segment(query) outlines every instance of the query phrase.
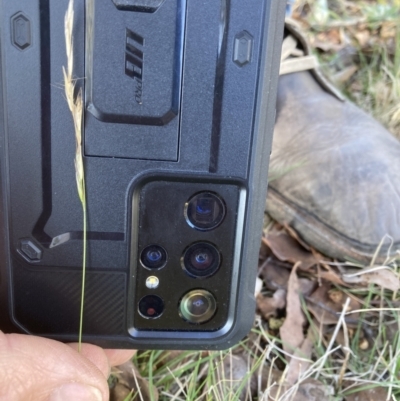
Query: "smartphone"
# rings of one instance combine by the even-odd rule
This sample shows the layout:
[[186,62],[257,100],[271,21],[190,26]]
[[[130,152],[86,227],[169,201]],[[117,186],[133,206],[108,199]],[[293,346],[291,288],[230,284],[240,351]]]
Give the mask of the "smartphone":
[[193,349],[223,349],[231,346],[244,337],[253,323],[255,310],[254,291],[267,182],[267,172],[275,114],[275,103],[285,7],[285,0],[75,0],[73,23],[73,73],[83,97],[82,147],[87,205],[86,230],[83,224],[83,210],[77,191],[74,162],[76,149],[74,124],[64,93],[63,66],[67,66],[64,20],[69,0],[0,0],[1,90],[0,126],[1,178],[0,217],[0,329],[6,332],[22,332],[69,342],[77,340],[81,313],[83,248],[87,249],[83,309],[83,341],[110,348]]

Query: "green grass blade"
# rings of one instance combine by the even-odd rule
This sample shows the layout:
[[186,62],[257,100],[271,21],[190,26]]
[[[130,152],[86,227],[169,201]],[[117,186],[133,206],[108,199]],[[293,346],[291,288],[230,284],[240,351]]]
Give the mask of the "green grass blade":
[[[80,317],[79,330],[78,347],[78,351],[81,352],[83,325],[84,303],[85,297],[85,292],[86,270],[86,264],[87,242],[87,216],[86,201],[82,203],[83,215],[83,250],[82,271],[82,275],[81,296]],[[83,182],[83,187],[85,188],[84,180]]]

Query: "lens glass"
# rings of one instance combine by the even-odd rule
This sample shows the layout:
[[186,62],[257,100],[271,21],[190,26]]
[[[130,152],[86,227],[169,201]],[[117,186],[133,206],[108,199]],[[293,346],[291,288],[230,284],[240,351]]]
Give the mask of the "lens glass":
[[208,277],[216,273],[220,266],[221,262],[221,257],[219,252],[213,244],[206,242],[199,242],[189,246],[185,251],[181,260],[183,269],[191,276],[197,278],[203,278]]
[[190,226],[199,230],[205,231],[214,229],[221,224],[225,216],[225,205],[221,198],[217,194],[210,192],[201,192],[189,199],[185,206],[185,216],[187,221]]
[[139,306],[138,306],[140,314],[144,317],[148,319],[154,319],[160,317],[163,312],[164,308],[164,304],[163,300],[159,297],[155,295],[148,295],[144,297],[139,301]]
[[159,269],[165,266],[167,259],[167,254],[165,250],[161,246],[157,245],[149,245],[142,251],[140,259],[143,266],[150,269]]
[[180,305],[180,311],[181,317],[191,323],[199,324],[204,323],[210,320],[215,314],[217,307],[215,299],[211,293],[205,290],[200,289],[196,290],[193,290],[186,294],[182,299]]

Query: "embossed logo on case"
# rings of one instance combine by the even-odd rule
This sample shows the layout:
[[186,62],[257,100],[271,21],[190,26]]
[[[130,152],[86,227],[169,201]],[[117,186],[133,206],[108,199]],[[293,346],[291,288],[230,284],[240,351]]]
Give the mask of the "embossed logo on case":
[[143,69],[144,55],[143,50],[144,42],[144,38],[138,34],[129,29],[126,29],[126,39],[125,62],[125,74],[136,81],[135,99],[138,104],[142,104],[143,84]]

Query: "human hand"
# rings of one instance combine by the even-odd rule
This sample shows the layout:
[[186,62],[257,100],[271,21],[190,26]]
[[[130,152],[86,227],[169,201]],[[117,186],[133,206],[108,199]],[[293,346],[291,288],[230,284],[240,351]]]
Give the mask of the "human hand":
[[5,334],[0,331],[0,401],[106,401],[110,398],[107,382],[111,366],[117,366],[129,360],[135,353],[131,350],[106,350],[90,344],[82,344],[81,354],[77,352],[78,344],[65,344],[52,340],[31,336],[16,334]]

